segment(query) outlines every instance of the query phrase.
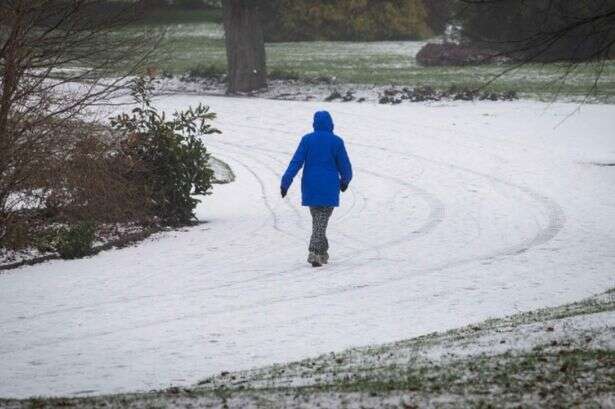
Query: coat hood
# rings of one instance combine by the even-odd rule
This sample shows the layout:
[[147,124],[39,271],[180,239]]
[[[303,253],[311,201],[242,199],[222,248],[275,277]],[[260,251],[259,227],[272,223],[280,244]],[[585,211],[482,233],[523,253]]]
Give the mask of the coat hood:
[[329,112],[325,111],[316,112],[314,116],[313,127],[315,131],[321,131],[332,132],[334,128],[333,120]]

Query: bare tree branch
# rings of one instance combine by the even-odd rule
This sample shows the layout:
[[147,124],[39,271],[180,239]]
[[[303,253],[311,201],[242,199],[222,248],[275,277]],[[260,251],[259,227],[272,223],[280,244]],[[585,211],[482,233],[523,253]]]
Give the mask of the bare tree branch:
[[10,216],[7,201],[12,194],[32,188],[40,179],[49,160],[62,152],[63,136],[76,119],[83,119],[89,108],[105,102],[125,84],[128,77],[140,71],[160,40],[159,36],[144,29],[128,33],[123,30],[137,18],[136,3],[126,2],[121,9],[107,10],[104,14],[98,11],[107,4],[105,0],[7,0],[0,3],[0,240],[3,234],[2,225]]

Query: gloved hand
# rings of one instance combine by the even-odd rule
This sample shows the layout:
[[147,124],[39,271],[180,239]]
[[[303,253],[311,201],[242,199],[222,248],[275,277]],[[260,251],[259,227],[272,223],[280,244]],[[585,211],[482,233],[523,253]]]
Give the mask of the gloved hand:
[[281,189],[281,197],[284,198],[287,194],[287,189],[283,188],[282,186]]
[[340,186],[340,190],[343,192],[345,192],[346,191],[348,187],[348,183],[341,182]]

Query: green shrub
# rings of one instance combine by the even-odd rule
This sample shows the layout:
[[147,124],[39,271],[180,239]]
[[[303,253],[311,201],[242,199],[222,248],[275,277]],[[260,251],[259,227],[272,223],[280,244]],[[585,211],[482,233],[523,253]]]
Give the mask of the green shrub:
[[32,244],[39,252],[44,253],[56,251],[57,229],[49,227],[42,230],[37,231],[35,235],[32,240]]
[[221,132],[211,126],[210,122],[215,118],[215,114],[209,111],[209,107],[200,104],[196,107],[174,113],[172,119],[167,119],[164,113],[160,113],[152,106],[150,96],[153,85],[153,79],[137,78],[132,85],[132,94],[138,106],[133,109],[131,115],[123,114],[111,119],[112,126],[126,136],[127,142],[124,154],[137,159],[143,164],[146,182],[150,195],[152,212],[168,225],[182,225],[190,223],[195,216],[193,212],[199,200],[192,196],[210,194],[213,178],[213,172],[208,166],[209,155],[199,136]]
[[365,41],[388,40],[409,40],[426,38],[432,34],[427,22],[427,13],[421,0],[275,0],[266,2],[261,6],[266,41],[303,41],[326,40]]
[[54,245],[55,249],[63,259],[71,259],[80,258],[92,254],[92,245],[95,238],[95,233],[96,229],[93,223],[83,222],[75,225],[59,229],[56,234]]

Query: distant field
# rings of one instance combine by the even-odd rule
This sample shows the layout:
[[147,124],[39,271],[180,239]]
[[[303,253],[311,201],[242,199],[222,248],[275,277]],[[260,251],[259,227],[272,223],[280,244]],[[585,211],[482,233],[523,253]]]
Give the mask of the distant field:
[[[417,41],[401,42],[375,42],[369,43],[347,42],[320,42],[276,43],[267,45],[268,69],[272,71],[295,73],[301,77],[331,76],[345,83],[388,85],[431,85],[437,87],[446,87],[453,85],[480,86],[506,69],[507,65],[488,65],[472,67],[451,67],[429,68],[418,66],[414,56],[425,42]],[[159,50],[151,63],[162,70],[175,75],[180,75],[199,65],[213,65],[222,68],[226,66],[223,31],[219,24],[207,22],[200,23],[160,24],[156,27],[164,29],[166,33]],[[567,69],[561,64],[537,64],[526,66],[506,75],[491,85],[492,90],[515,90],[528,96],[546,98],[559,94],[570,96],[583,96],[595,83],[597,66],[591,65],[579,66],[564,82],[560,81]],[[599,97],[611,97],[615,95],[615,60],[605,66],[600,80],[597,84]],[[127,30],[123,35],[131,32]]]

